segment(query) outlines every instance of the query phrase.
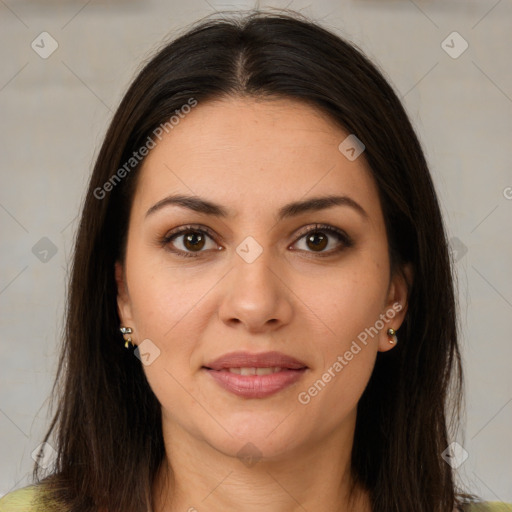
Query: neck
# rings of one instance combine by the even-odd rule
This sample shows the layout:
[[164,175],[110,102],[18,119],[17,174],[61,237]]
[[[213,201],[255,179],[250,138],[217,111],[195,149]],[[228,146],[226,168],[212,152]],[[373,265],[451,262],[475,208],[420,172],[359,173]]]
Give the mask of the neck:
[[283,512],[299,512],[318,510],[325,512],[372,512],[368,493],[353,484],[350,468],[350,459],[353,437],[353,427],[323,438],[319,443],[277,456],[248,459],[226,455],[205,442],[192,436],[187,432],[175,426],[164,430],[166,455],[155,479],[153,489],[154,512],[224,512],[228,510]]

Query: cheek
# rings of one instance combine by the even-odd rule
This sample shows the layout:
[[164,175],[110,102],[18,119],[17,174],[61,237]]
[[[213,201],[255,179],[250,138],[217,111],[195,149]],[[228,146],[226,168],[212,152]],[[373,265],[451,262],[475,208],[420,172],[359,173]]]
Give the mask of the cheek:
[[182,410],[194,410],[195,401],[183,388],[191,389],[190,375],[195,371],[193,354],[197,349],[201,333],[201,318],[205,318],[202,298],[209,287],[205,287],[205,278],[193,278],[186,273],[177,271],[165,265],[155,264],[131,266],[137,270],[132,273],[129,283],[133,315],[137,331],[137,341],[149,339],[157,348],[158,357],[148,365],[144,365],[144,371],[149,384],[164,409],[169,411]]
[[352,412],[356,410],[358,403],[371,376],[375,362],[376,352],[369,347],[361,347],[361,351],[353,356],[349,362],[344,356],[346,351],[340,350],[326,361],[326,367],[307,382],[303,388],[299,390],[297,400],[305,414],[305,421],[311,421],[315,423],[321,422],[324,433],[335,429],[348,418]]
[[321,423],[323,436],[339,427],[341,423],[345,422],[355,410],[372,374],[377,353],[377,338],[368,337],[364,343],[358,337],[369,326],[374,324],[379,312],[378,305],[371,293],[355,280],[347,281],[337,287],[333,286],[333,302],[325,301],[319,311],[323,318],[330,328],[327,335],[317,335],[314,344],[318,355],[317,360],[318,365],[314,367],[310,376],[297,391],[296,400],[304,416],[303,428],[307,429],[307,425],[312,428]]
[[180,268],[178,262],[139,246],[133,248],[130,259],[127,263],[128,272],[127,276],[132,306],[132,313],[136,329],[136,342],[148,339],[157,347],[158,358],[144,368],[149,383],[161,403],[169,407],[179,403],[181,407],[192,405],[186,403],[190,397],[187,393],[183,393],[183,385],[189,388],[192,384],[190,380],[191,376],[197,369],[199,362],[197,354],[201,352],[203,334],[214,311],[207,292],[214,289],[219,280],[219,272],[207,272],[198,268]]
[[385,302],[388,283],[387,269],[383,264],[374,260],[368,255],[358,254],[338,267],[331,267],[328,273],[300,279],[300,290],[297,294],[301,297],[306,297],[304,301],[307,307],[317,319],[316,323],[321,325],[322,337],[326,346],[326,353],[330,352],[329,347],[335,347],[339,350],[356,338],[362,332],[374,325],[382,311],[382,307]]
[[348,413],[357,403],[367,384],[373,369],[377,352],[377,333],[381,323],[376,324],[380,318],[388,284],[387,269],[385,265],[365,255],[359,255],[353,260],[329,273],[324,286],[318,286],[323,281],[320,277],[307,283],[303,283],[302,295],[308,297],[307,304],[315,314],[316,319],[315,324],[320,326],[314,341],[320,355],[319,364],[311,378],[300,391],[305,393],[301,403],[310,402],[308,407],[319,408],[317,413],[322,414],[322,410],[335,411],[332,421],[338,420]]
[[132,311],[139,335],[152,339],[156,342],[164,344],[189,321],[190,317],[196,315],[196,308],[205,292],[210,287],[214,285],[213,275],[204,273],[200,274],[193,270],[180,268],[180,262],[167,257],[164,251],[147,248],[142,244],[134,244],[127,265],[128,271],[127,276],[132,306]]

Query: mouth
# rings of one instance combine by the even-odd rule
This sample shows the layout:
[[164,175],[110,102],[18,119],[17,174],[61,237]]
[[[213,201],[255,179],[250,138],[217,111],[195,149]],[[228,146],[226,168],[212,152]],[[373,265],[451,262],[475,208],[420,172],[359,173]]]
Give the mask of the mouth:
[[[244,376],[255,375],[261,376],[262,375],[269,375],[275,373],[282,372],[280,371],[292,370],[288,368],[272,367],[241,367],[237,368],[233,367],[234,368],[225,368],[216,371],[228,371],[228,372]],[[211,369],[210,367],[206,369]]]
[[304,363],[290,356],[277,352],[269,352],[257,354],[252,354],[245,352],[237,352],[222,356],[202,367],[203,371],[207,372],[220,387],[238,396],[246,398],[263,398],[274,394],[285,389],[300,380],[309,368]]

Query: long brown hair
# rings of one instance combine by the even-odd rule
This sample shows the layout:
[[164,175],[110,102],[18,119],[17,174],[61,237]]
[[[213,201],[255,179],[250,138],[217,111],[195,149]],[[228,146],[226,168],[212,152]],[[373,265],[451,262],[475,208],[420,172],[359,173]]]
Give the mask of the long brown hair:
[[399,346],[387,353],[379,353],[371,379],[359,403],[351,465],[354,479],[369,491],[374,510],[381,512],[451,512],[459,501],[451,468],[440,456],[449,444],[449,420],[460,422],[462,380],[452,266],[440,209],[423,150],[399,99],[379,70],[357,48],[329,30],[293,11],[269,12],[255,11],[202,19],[166,45],[143,67],[123,98],[110,124],[92,173],[78,231],[69,286],[65,335],[53,392],[58,406],[45,438],[57,451],[57,458],[49,476],[36,463],[33,477],[42,484],[47,510],[59,510],[56,503],[73,512],[97,511],[144,512],[151,509],[151,486],[164,454],[160,405],[147,382],[139,360],[124,345],[116,303],[115,262],[124,258],[130,207],[140,164],[125,169],[121,180],[112,178],[163,122],[167,122],[191,97],[200,104],[212,99],[234,96],[289,98],[309,103],[361,140],[366,147],[364,154],[378,188],[387,230],[392,271],[399,271],[404,263],[411,262],[415,277],[409,292],[408,314],[401,328]]

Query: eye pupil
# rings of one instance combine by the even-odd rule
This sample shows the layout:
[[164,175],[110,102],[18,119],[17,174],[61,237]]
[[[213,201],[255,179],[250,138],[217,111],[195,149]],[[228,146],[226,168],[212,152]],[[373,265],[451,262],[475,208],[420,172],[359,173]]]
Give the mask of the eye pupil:
[[316,232],[311,234],[307,237],[307,242],[309,245],[310,241],[313,245],[314,246],[309,248],[311,248],[323,250],[326,246],[328,241],[327,237],[322,233],[320,232]]
[[184,243],[185,247],[189,250],[199,250],[203,248],[205,241],[204,237],[201,233],[195,232],[191,232],[184,237]]

